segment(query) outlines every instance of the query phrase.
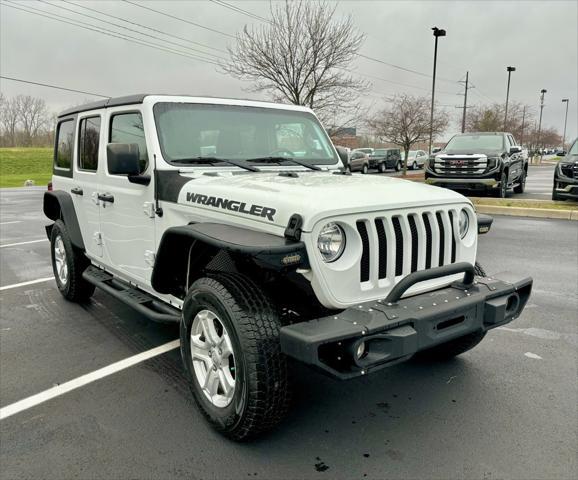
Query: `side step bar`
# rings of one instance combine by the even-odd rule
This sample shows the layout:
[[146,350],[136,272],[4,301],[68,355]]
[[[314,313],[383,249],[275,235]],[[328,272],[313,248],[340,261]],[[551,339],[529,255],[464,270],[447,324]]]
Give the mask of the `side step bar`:
[[83,278],[88,282],[103,290],[122,302],[133,308],[141,314],[156,322],[163,323],[179,323],[181,316],[180,311],[159,301],[154,297],[128,284],[115,279],[112,275],[102,270],[95,266],[89,266],[83,273]]

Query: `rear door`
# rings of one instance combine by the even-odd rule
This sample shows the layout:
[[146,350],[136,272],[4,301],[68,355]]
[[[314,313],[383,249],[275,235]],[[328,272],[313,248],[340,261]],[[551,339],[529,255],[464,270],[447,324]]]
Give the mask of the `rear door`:
[[[153,181],[147,185],[131,183],[126,175],[109,174],[106,159],[106,149],[104,145],[103,167],[100,171],[99,179],[100,217],[100,228],[103,244],[103,263],[113,272],[140,285],[149,285],[155,254],[155,219],[153,197]],[[138,145],[141,164],[141,175],[152,175],[152,166],[149,160],[149,149],[146,138],[142,111],[136,107],[118,107],[108,109],[104,118],[106,139],[106,143],[129,143]]]
[[100,233],[100,228],[98,192],[98,171],[103,168],[105,149],[100,147],[104,144],[102,122],[103,110],[83,114],[78,117],[76,140],[76,152],[75,156],[73,182],[70,192],[73,199],[86,249],[87,255],[93,258],[102,258],[103,248]]

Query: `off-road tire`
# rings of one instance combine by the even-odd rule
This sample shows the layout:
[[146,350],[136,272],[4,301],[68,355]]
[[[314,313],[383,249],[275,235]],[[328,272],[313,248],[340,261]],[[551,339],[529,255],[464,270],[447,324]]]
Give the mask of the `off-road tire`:
[[402,166],[400,161],[398,161],[395,166],[395,171],[397,172],[401,171]]
[[477,276],[486,277],[487,275],[487,274],[481,264],[476,261],[475,264],[474,269],[476,277]]
[[[90,265],[90,262],[83,252],[72,245],[68,231],[64,222],[59,219],[54,224],[52,228],[50,241],[51,247],[51,260],[53,271],[58,288],[60,292],[67,300],[75,302],[84,302],[90,298],[95,290],[95,286],[89,283],[83,279],[82,274],[86,268]],[[59,236],[62,240],[66,254],[66,261],[68,269],[68,277],[66,283],[61,281],[56,268],[55,253],[55,243]]]
[[[256,284],[242,274],[216,273],[194,282],[185,298],[180,330],[182,359],[196,403],[208,421],[217,431],[234,440],[240,441],[249,439],[275,427],[286,415],[290,402],[290,389],[286,356],[281,352],[279,337],[280,322],[271,302]],[[232,343],[235,357],[235,391],[231,403],[224,407],[216,407],[207,399],[198,382],[192,365],[190,343],[191,326],[196,315],[201,309],[209,309],[215,312],[227,330]]]
[[369,170],[368,165],[366,164],[364,164],[362,168],[362,174],[367,174]]
[[522,174],[520,179],[520,183],[514,187],[514,193],[519,194],[520,194],[524,193],[525,189],[526,180],[527,172],[524,170]]
[[380,173],[385,173],[386,171],[386,167],[385,162],[383,162],[379,164],[378,169]]

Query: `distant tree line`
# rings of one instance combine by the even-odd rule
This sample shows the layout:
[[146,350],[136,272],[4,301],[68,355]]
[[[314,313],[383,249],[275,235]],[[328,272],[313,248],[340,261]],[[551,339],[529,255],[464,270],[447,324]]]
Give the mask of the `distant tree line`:
[[53,145],[53,134],[55,122],[55,116],[48,109],[44,99],[27,95],[19,95],[12,97],[7,97],[0,93],[0,147],[44,147]]

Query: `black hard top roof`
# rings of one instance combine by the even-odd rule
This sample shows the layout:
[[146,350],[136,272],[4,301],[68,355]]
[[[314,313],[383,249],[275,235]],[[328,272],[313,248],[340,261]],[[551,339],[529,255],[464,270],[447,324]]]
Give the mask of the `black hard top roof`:
[[62,117],[82,112],[104,108],[109,107],[119,106],[142,103],[145,97],[149,96],[151,94],[136,94],[127,96],[111,98],[99,101],[81,105],[70,108],[59,113],[57,117]]

